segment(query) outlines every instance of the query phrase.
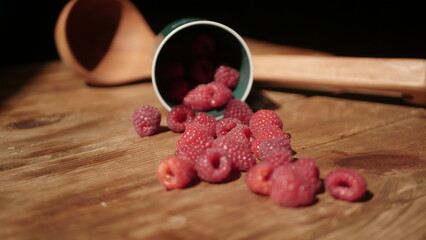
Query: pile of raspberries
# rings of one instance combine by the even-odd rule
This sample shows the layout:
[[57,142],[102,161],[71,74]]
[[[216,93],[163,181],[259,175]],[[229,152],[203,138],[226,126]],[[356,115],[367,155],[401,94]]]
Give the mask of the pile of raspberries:
[[[358,201],[366,195],[367,183],[362,175],[352,169],[340,168],[330,171],[322,182],[318,166],[313,158],[296,158],[291,146],[290,135],[284,131],[282,118],[275,112],[267,109],[262,109],[255,112],[243,101],[233,97],[233,91],[239,80],[239,71],[230,64],[213,65],[214,53],[227,52],[220,49],[220,44],[208,35],[202,34],[196,36],[189,46],[188,56],[192,59],[186,66],[180,57],[176,49],[167,51],[166,61],[159,63],[158,79],[160,87],[165,88],[166,98],[177,103],[167,114],[167,125],[171,131],[182,133],[176,143],[176,150],[160,162],[157,169],[157,177],[166,190],[186,188],[196,179],[211,183],[228,182],[234,172],[245,172],[245,182],[249,190],[259,195],[268,196],[277,204],[288,207],[298,207],[310,205],[316,202],[316,195],[325,189],[335,198],[347,201]],[[150,105],[142,105],[133,112],[132,118],[135,129],[140,137],[152,136],[159,131],[161,115],[158,109]],[[223,118],[218,120],[205,112],[214,109],[225,109]]]
[[[344,168],[339,168],[329,172],[323,182],[320,178],[319,169],[315,160],[311,158],[295,158],[291,146],[290,135],[283,130],[283,121],[277,113],[271,110],[263,109],[254,112],[245,102],[238,99],[230,99],[225,105],[225,112],[223,118],[219,120],[202,111],[197,112],[193,107],[183,104],[174,106],[167,115],[167,124],[171,131],[182,133],[176,143],[176,151],[160,161],[157,170],[157,177],[166,190],[186,188],[194,180],[199,180],[211,183],[227,182],[233,172],[245,172],[245,182],[249,190],[259,195],[268,196],[277,204],[288,207],[298,207],[312,205],[317,201],[316,195],[325,189],[335,198],[347,201],[359,201],[365,196],[367,185],[365,178],[355,170]],[[136,109],[132,114],[133,123],[137,132],[141,137],[153,135],[157,132],[160,124],[161,116],[159,110],[150,105],[143,105]]]

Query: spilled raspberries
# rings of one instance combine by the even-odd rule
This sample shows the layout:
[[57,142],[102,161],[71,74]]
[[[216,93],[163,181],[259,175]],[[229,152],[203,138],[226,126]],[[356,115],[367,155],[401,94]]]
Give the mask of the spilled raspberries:
[[[222,183],[230,180],[233,173],[245,174],[245,183],[250,191],[261,196],[268,196],[272,202],[285,207],[300,207],[312,205],[318,201],[317,195],[323,193],[325,189],[333,198],[351,202],[358,201],[365,196],[367,189],[367,182],[363,176],[355,170],[343,168],[335,169],[327,174],[323,182],[320,177],[320,169],[315,159],[304,157],[296,158],[291,146],[290,135],[284,130],[282,121],[278,114],[270,110],[263,109],[253,113],[247,124],[234,117],[228,117],[218,120],[203,112],[183,111],[187,109],[180,105],[169,111],[176,117],[181,113],[181,117],[177,117],[183,125],[183,131],[176,143],[176,150],[161,161],[157,169],[157,177],[166,190],[181,189],[186,187],[196,180],[212,183]],[[172,131],[177,121],[171,121],[169,126]],[[241,101],[234,98],[234,102]]]
[[[286,126],[278,113],[268,109],[253,111],[247,103],[234,97],[232,92],[238,83],[239,73],[232,61],[223,61],[227,55],[218,56],[220,45],[207,35],[200,34],[187,41],[193,45],[187,46],[186,61],[181,61],[181,51],[176,49],[170,51],[157,74],[159,85],[168,95],[166,100],[175,103],[167,115],[166,123],[169,129],[179,134],[174,151],[162,159],[157,168],[157,178],[166,190],[182,189],[188,187],[195,181],[201,181],[213,184],[230,182],[236,176],[243,176],[248,190],[260,196],[266,197],[276,204],[286,207],[302,207],[312,205],[318,201],[317,195],[326,192],[336,199],[351,202],[362,200],[367,191],[367,181],[360,173],[352,169],[339,168],[329,172],[322,180],[319,165],[315,159],[307,157],[295,157],[296,152],[292,148],[291,136],[286,130]],[[146,104],[136,109],[132,115],[132,121],[136,131],[140,137],[152,136],[159,131],[161,115],[157,108]],[[207,113],[214,108],[224,110],[223,118],[219,120]]]

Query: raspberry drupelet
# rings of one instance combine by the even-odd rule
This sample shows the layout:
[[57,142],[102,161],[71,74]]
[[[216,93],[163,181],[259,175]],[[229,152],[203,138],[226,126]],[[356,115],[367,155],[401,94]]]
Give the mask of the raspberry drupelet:
[[188,145],[191,145],[205,150],[206,149],[211,148],[213,143],[214,139],[209,132],[207,132],[203,126],[197,123],[191,123],[187,125],[185,130],[178,140],[177,139],[176,148],[177,148]]
[[283,123],[279,115],[275,112],[271,110],[267,109],[263,109],[256,111],[251,117],[249,121],[249,125],[254,135],[256,136],[257,132],[263,128],[263,127],[273,125],[277,126],[278,128],[282,130],[283,128]]
[[256,164],[256,160],[247,145],[230,138],[227,138],[225,135],[214,140],[212,147],[217,148],[221,148],[227,153],[233,164],[233,169],[239,171],[247,171]]
[[239,99],[234,98],[229,101],[226,105],[224,116],[224,118],[228,118],[230,117],[238,119],[244,124],[249,125],[249,123],[250,119],[253,114],[253,111],[247,103]]

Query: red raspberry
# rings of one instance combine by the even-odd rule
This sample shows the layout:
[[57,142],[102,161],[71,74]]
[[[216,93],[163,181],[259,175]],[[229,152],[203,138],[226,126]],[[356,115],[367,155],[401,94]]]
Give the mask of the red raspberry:
[[224,118],[228,118],[231,117],[239,119],[244,124],[248,125],[250,119],[253,114],[253,111],[248,104],[243,101],[239,99],[231,99],[227,104],[225,109]]
[[175,132],[184,132],[185,130],[186,125],[192,121],[195,115],[195,113],[193,109],[187,106],[181,105],[177,105],[173,107],[172,107],[167,116],[167,122],[169,129]]
[[284,138],[278,137],[280,138],[265,139],[267,140],[262,141],[260,145],[259,146],[259,158],[262,160],[266,158],[270,151],[276,148],[286,148],[291,151],[292,151],[290,144],[290,139],[288,138]]
[[319,192],[322,186],[321,179],[320,181],[319,174],[319,169],[317,164],[315,160],[311,158],[301,158],[294,161],[290,166],[295,167],[299,174],[307,180],[308,182],[312,184],[316,192]]
[[208,133],[202,125],[195,123],[191,123],[187,125],[185,130],[178,140],[176,144],[176,148],[189,145],[195,146],[204,150],[209,148],[212,146],[214,138]]
[[275,112],[271,110],[266,109],[262,109],[255,112],[251,117],[249,121],[249,125],[255,137],[258,131],[266,126],[272,125],[276,125],[277,127],[281,129],[283,128],[283,124],[281,119],[279,115]]
[[195,176],[195,172],[191,165],[185,161],[175,156],[168,156],[161,161],[157,169],[157,176],[160,181],[167,190],[170,190],[179,188],[183,188],[188,185]]
[[335,198],[351,202],[356,201],[363,197],[366,192],[367,187],[367,183],[364,177],[359,173],[354,170],[343,168],[339,168],[332,171],[326,176],[325,181],[326,188],[329,193]]
[[183,76],[185,71],[184,65],[180,62],[174,61],[164,61],[159,64],[158,65],[158,70],[156,71],[158,74],[158,80],[163,81],[168,81],[174,79],[179,78]]
[[307,183],[303,177],[301,177],[295,169],[286,166],[282,166],[275,169],[272,175],[271,180],[272,181],[270,194],[270,198],[275,202],[280,205],[290,207],[299,207],[308,205],[312,204],[315,200],[315,190],[311,184]]
[[204,112],[198,112],[193,120],[193,122],[197,123],[204,126],[206,131],[212,135],[214,138],[216,135],[216,126],[217,120],[212,116]]
[[232,93],[233,94],[231,90],[221,83],[217,82],[212,82],[207,85],[210,85],[212,87],[214,94],[212,95],[211,102],[211,106],[214,108],[225,106],[232,98],[233,97]]
[[206,84],[201,84],[197,86],[193,89],[189,91],[185,97],[184,96],[183,103],[188,106],[189,106],[198,111],[205,111],[210,110],[214,108],[224,106],[232,97],[232,91],[221,83],[213,82]]
[[186,56],[187,55],[186,50],[180,42],[176,41],[169,41],[168,44],[164,45],[164,53],[168,53],[167,54],[166,60],[167,59],[170,61],[174,60],[175,61],[182,61]]
[[218,121],[216,125],[216,136],[218,137],[226,135],[227,133],[239,124],[242,124],[242,122],[238,119],[230,117],[226,117],[228,118],[224,118]]
[[268,153],[263,155],[262,161],[270,163],[272,166],[276,167],[285,165],[290,164],[293,160],[292,152],[287,148],[281,147],[279,148],[272,148],[274,149],[268,151]]
[[253,134],[251,132],[250,128],[246,125],[242,124],[238,124],[225,135],[227,137],[235,140],[245,144],[249,147],[253,138]]
[[289,141],[290,139],[289,135],[283,131],[278,127],[275,125],[266,125],[268,126],[264,126],[260,129],[258,129],[256,133],[253,133],[257,140],[263,141],[269,139],[277,138],[281,138],[285,139]]
[[259,154],[259,150],[260,144],[264,141],[268,139],[278,138],[289,139],[289,135],[287,134],[278,127],[275,125],[268,125],[263,127],[255,132],[251,131],[255,137],[252,143],[251,148],[252,152],[254,153],[256,157],[260,158]]
[[272,173],[273,175],[274,168],[271,164],[264,162],[262,162],[250,168],[247,173],[246,178],[246,184],[248,187],[252,192],[264,195],[269,195],[271,190],[271,183],[272,185],[271,179]]
[[211,110],[212,108],[211,103],[211,99],[214,92],[212,88],[206,84],[200,84],[196,86],[196,87],[189,91],[183,99],[183,104],[192,108],[195,110],[200,111],[204,111]]
[[167,83],[167,88],[165,98],[168,101],[170,101],[177,104],[181,104],[183,100],[183,99],[189,91],[190,90],[190,86],[187,80],[182,78],[177,78],[179,79],[174,79]]
[[191,42],[189,48],[189,53],[195,58],[209,58],[213,56],[215,52],[216,46],[214,39],[210,36],[206,34],[202,33],[200,33],[195,36]]
[[227,154],[223,149],[217,148],[210,148],[205,151],[196,161],[195,168],[200,178],[205,181],[214,183],[223,181],[228,177],[232,169],[232,163]]
[[244,144],[232,139],[225,136],[223,136],[214,140],[213,145],[214,148],[221,148],[227,152],[228,156],[231,160],[233,164],[233,169],[240,171],[247,171],[256,164],[256,160],[248,147]]
[[184,160],[191,164],[193,167],[195,164],[195,163],[199,156],[205,152],[205,149],[199,147],[195,145],[187,145],[177,148],[174,154],[175,156]]
[[239,78],[239,71],[236,69],[232,67],[225,65],[221,65],[217,68],[216,68],[214,76],[214,81],[220,82],[229,88],[232,88],[236,86],[238,82]]
[[149,105],[144,105],[137,108],[136,108],[132,114],[132,122],[136,131],[140,137],[150,136],[155,134],[158,130],[160,125],[161,118],[161,114],[157,108],[153,106]]
[[198,84],[203,83],[207,83],[213,81],[214,79],[215,68],[211,62],[207,60],[197,60],[190,66],[189,73],[191,79],[194,83]]

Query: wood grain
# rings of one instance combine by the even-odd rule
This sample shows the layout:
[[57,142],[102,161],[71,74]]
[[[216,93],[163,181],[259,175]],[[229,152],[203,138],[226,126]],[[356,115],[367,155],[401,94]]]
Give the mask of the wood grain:
[[254,76],[257,81],[266,81],[281,85],[294,86],[301,88],[306,87],[324,87],[340,89],[340,91],[366,90],[374,90],[378,92],[391,92],[398,93],[412,103],[416,103],[425,106],[426,104],[426,60],[422,59],[377,58],[347,57],[324,56],[282,55],[276,54],[253,55],[253,60]]
[[[244,184],[245,173],[235,176],[231,181],[221,184],[195,183],[187,189],[167,191],[161,186],[154,173],[160,160],[174,151],[176,141],[180,135],[167,130],[164,116],[166,112],[156,98],[149,81],[113,87],[90,87],[57,61],[38,65],[1,71],[1,89],[0,136],[0,239],[363,239],[426,239],[426,141],[426,113],[424,108],[318,96],[307,97],[301,94],[269,90],[260,90],[261,96],[274,102],[280,107],[275,110],[283,119],[285,128],[292,136],[292,144],[298,157],[309,156],[318,160],[322,178],[335,167],[348,167],[360,171],[368,181],[368,195],[362,202],[350,203],[336,200],[326,193],[319,194],[317,202],[312,206],[296,209],[280,207],[267,198],[251,193]],[[152,104],[162,111],[162,131],[153,137],[139,138],[133,130],[130,120],[131,111],[140,104]]]

